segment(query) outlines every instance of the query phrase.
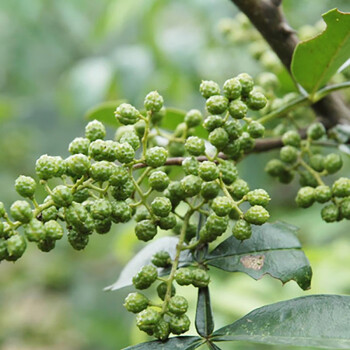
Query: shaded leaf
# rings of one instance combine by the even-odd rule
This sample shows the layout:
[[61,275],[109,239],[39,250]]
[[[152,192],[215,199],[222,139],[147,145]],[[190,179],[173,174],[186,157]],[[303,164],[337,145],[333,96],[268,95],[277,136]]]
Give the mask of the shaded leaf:
[[177,125],[183,122],[186,114],[186,111],[180,109],[174,108],[168,107],[170,108],[166,108],[165,116],[164,117],[161,125],[164,129],[172,131],[176,129]]
[[185,350],[191,350],[195,349],[200,346],[202,342],[201,338],[194,336],[182,336],[180,337],[175,337],[171,338],[165,342],[159,341],[154,341],[148,342],[125,348],[122,350],[155,350],[153,349],[162,350],[174,350],[178,349]]
[[350,349],[350,296],[326,295],[312,295],[281,302],[265,306],[255,310],[232,324],[224,327],[215,332],[212,339],[216,341],[248,341],[269,344],[285,344],[297,346],[343,349]]
[[[133,257],[127,264],[121,272],[119,277],[115,283],[109,286],[104,289],[105,291],[110,290],[112,291],[120,289],[127,286],[132,285],[132,278],[143,266],[151,263],[151,259],[154,254],[159,251],[165,250],[169,253],[172,259],[176,258],[175,257],[176,251],[176,246],[178,242],[178,238],[174,237],[165,237],[156,240],[150,243],[146,246]],[[189,251],[183,251],[180,256],[180,261],[179,266],[183,266],[185,262],[191,261],[191,257]],[[167,270],[160,268],[159,267],[158,272],[159,275],[163,275],[167,273]]]
[[322,16],[327,25],[326,30],[316,37],[298,44],[294,52],[291,67],[292,73],[296,80],[306,91],[312,95],[321,87],[326,84],[329,80],[348,59],[350,50],[350,14],[341,12],[336,9],[333,9]]
[[86,113],[85,118],[89,120],[93,120],[95,119],[100,121],[106,124],[107,125],[114,127],[119,127],[120,123],[116,120],[114,113],[115,109],[121,104],[125,102],[125,100],[118,100],[114,101],[110,101],[104,102],[96,106],[91,109]]
[[242,242],[231,236],[220,244],[210,253],[206,257],[208,264],[226,271],[235,272],[243,272],[249,275],[255,279],[259,279],[266,274],[278,279],[285,283],[294,279],[303,290],[310,288],[312,272],[309,262],[305,255],[301,250],[301,246],[299,241],[295,235],[297,229],[293,226],[279,222],[276,223],[267,223],[261,226],[253,226],[251,238]]
[[214,323],[211,306],[209,288],[205,287],[206,288],[198,288],[198,295],[196,313],[196,317],[195,324],[198,334],[204,337],[211,335],[214,329]]

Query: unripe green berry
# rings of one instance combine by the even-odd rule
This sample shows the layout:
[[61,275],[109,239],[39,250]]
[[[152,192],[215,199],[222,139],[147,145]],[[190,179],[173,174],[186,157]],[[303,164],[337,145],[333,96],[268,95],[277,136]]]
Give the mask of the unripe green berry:
[[100,139],[93,141],[90,143],[88,153],[90,157],[97,161],[101,161],[105,159],[106,157],[106,142]]
[[282,147],[280,151],[280,159],[284,162],[288,163],[292,163],[296,162],[299,153],[298,149],[292,146],[287,145],[287,146]]
[[322,185],[316,187],[314,193],[315,200],[320,203],[324,203],[332,199],[332,192],[329,186]]
[[[104,202],[100,202],[100,208],[99,219],[103,219],[108,217],[108,213],[110,213],[112,220],[116,223],[124,223],[130,221],[132,217],[132,211],[129,205],[124,201],[112,201],[109,207],[108,205],[108,201]],[[97,213],[93,214],[92,212],[92,215],[97,215]],[[92,210],[94,209],[93,207]]]
[[[106,199],[98,199],[94,201],[93,202],[90,208],[90,213],[93,219],[102,220],[107,218],[111,216],[112,212],[112,206],[108,200]],[[127,205],[126,202],[125,205]]]
[[133,292],[135,293],[129,293],[124,302],[124,307],[130,312],[134,313],[138,313],[142,311],[148,307],[149,303],[149,302],[148,298],[144,295],[138,292]]
[[189,128],[198,126],[199,125],[200,125],[203,119],[202,114],[199,110],[195,109],[191,109],[193,110],[188,111],[184,119],[185,122]]
[[[167,292],[168,284],[165,282],[163,282],[159,284],[157,288],[157,293],[160,299],[164,300],[165,297]],[[171,297],[172,297],[176,294],[176,290],[173,284],[171,286]]]
[[159,251],[152,256],[151,262],[157,267],[161,267],[165,268],[166,267],[171,266],[171,258],[168,252],[164,251]]
[[235,224],[232,230],[233,236],[237,239],[242,241],[251,237],[252,233],[252,229],[250,223],[245,220],[241,219],[239,219]]
[[222,161],[219,165],[220,176],[225,184],[228,185],[232,184],[237,178],[238,174],[237,169],[233,163],[229,161]]
[[307,130],[307,136],[313,140],[317,140],[324,136],[326,132],[325,127],[320,123],[315,123],[311,125],[310,125]]
[[185,315],[180,315],[182,316],[175,316],[171,317],[169,324],[171,333],[179,335],[180,334],[182,334],[188,331],[190,327],[190,322],[189,318]]
[[146,124],[144,120],[140,120],[134,124],[134,129],[139,138],[142,138],[144,136]]
[[156,91],[152,91],[145,97],[144,104],[146,110],[149,111],[155,112],[159,112],[163,106],[164,101],[162,96]]
[[315,198],[315,192],[314,188],[310,187],[311,186],[308,186],[300,188],[295,199],[296,203],[299,207],[306,208],[310,207],[314,202]]
[[260,123],[256,121],[252,121],[248,126],[247,130],[251,137],[254,138],[259,138],[263,137],[265,131],[265,127]]
[[219,174],[219,170],[215,163],[210,161],[205,161],[201,163],[200,163],[198,168],[199,176],[205,181],[212,181],[218,178]]
[[137,314],[136,318],[136,322],[137,326],[140,330],[145,331],[147,334],[152,335],[154,331],[154,329],[159,322],[161,318],[161,313],[157,310],[153,308],[149,307]]
[[156,325],[154,328],[154,337],[162,341],[164,341],[167,339],[168,339],[170,332],[170,324],[163,319],[160,319],[160,320]]
[[210,281],[210,277],[206,271],[201,269],[194,269],[192,272],[192,284],[194,287],[201,288],[207,287]]
[[81,203],[87,200],[90,196],[89,189],[87,188],[83,188],[78,190],[73,194],[73,201],[80,203]]
[[228,224],[228,218],[226,217],[221,217],[213,213],[211,214],[210,214],[206,222],[205,226],[209,234],[217,237],[221,235],[226,231]]
[[37,243],[37,248],[43,252],[48,252],[54,249],[55,247],[56,241],[48,238],[45,238]]
[[304,186],[317,187],[318,185],[318,183],[314,175],[308,171],[306,170],[304,171],[299,171],[300,179],[299,177],[299,182],[301,186],[306,187]]
[[168,151],[170,156],[175,157],[181,157],[185,154],[186,150],[184,144],[181,142],[170,141],[168,145]]
[[176,220],[176,216],[172,213],[168,213],[170,214],[166,217],[163,217],[159,218],[158,223],[157,223],[160,228],[164,230],[168,230],[174,228],[176,225],[177,221]]
[[7,239],[7,249],[8,255],[7,259],[11,261],[15,261],[19,259],[23,254],[26,249],[27,245],[25,240],[21,235],[17,234],[16,234]]
[[265,171],[270,175],[276,177],[280,176],[286,169],[285,165],[278,159],[272,159],[266,164]]
[[182,162],[182,167],[185,174],[190,175],[190,174],[194,175],[198,175],[199,163],[196,158],[192,156],[193,157],[186,157]]
[[142,267],[140,271],[134,276],[132,280],[135,287],[135,288],[140,289],[146,289],[150,287],[156,280],[158,276],[157,270],[155,266],[149,265],[147,265]]
[[153,189],[160,192],[164,191],[168,186],[170,182],[168,175],[162,171],[156,171],[152,172],[149,178],[149,184],[151,187]]
[[209,97],[206,102],[206,107],[207,111],[211,114],[221,114],[225,112],[227,110],[229,101],[228,100],[226,97],[219,95],[215,95],[210,97]]
[[58,211],[56,207],[54,206],[52,206],[42,211],[41,215],[43,223],[51,220],[56,220],[58,215]]
[[224,121],[222,117],[217,115],[210,115],[204,120],[203,125],[204,128],[209,131],[213,131],[215,129],[224,125]]
[[242,88],[242,95],[248,95],[251,90],[252,90],[254,86],[254,82],[252,78],[249,74],[245,73],[242,73],[237,76]]
[[241,179],[237,179],[230,187],[229,190],[232,195],[233,195],[234,199],[239,200],[243,198],[249,191],[249,185],[245,181]]
[[108,218],[102,219],[94,220],[94,227],[95,231],[99,234],[105,234],[109,232],[111,228],[112,223],[112,219],[110,217],[106,217]]
[[123,104],[119,105],[114,113],[116,118],[121,124],[126,125],[135,124],[140,118],[140,113],[135,107],[131,105],[126,103],[121,103]]
[[172,201],[180,200],[185,198],[186,196],[186,194],[184,192],[180,182],[176,181],[174,181],[170,183],[167,189],[169,192],[167,197]]
[[164,197],[157,197],[152,201],[151,206],[152,210],[154,214],[160,217],[164,217],[168,216],[172,209],[172,205],[170,200],[168,198]]
[[240,97],[242,88],[240,83],[238,79],[234,78],[232,78],[230,79],[225,81],[224,85],[223,86],[223,92],[226,97],[230,100],[234,100]]
[[182,179],[181,182],[181,188],[186,197],[192,197],[196,195],[200,192],[201,188],[202,181],[198,176],[192,175],[188,175]]
[[58,185],[52,190],[52,194],[51,196],[53,201],[56,206],[61,207],[67,207],[71,204],[73,200],[73,196],[72,191],[69,187],[62,185]]
[[230,140],[234,140],[238,139],[242,132],[242,126],[240,122],[238,120],[234,119],[233,120],[229,120],[225,122],[224,126],[223,126],[228,135]]
[[300,147],[301,139],[300,135],[297,131],[291,130],[283,134],[282,139],[282,143],[285,145],[293,146],[298,148]]
[[333,153],[329,154],[325,157],[325,159],[324,164],[325,168],[329,174],[333,174],[340,170],[343,164],[342,159],[340,156],[340,155]]
[[250,151],[254,148],[255,144],[255,140],[251,137],[249,133],[245,132],[244,131],[238,139],[239,145],[241,150],[246,151],[244,152]]
[[193,280],[192,272],[193,271],[187,268],[181,268],[177,270],[175,274],[175,280],[177,283],[178,284],[182,286],[189,285],[191,284]]
[[342,198],[342,197],[346,197],[350,196],[350,178],[348,178],[342,177],[338,179],[333,183],[332,190],[334,196]]
[[211,131],[208,138],[209,142],[219,150],[222,150],[226,146],[229,141],[229,137],[227,133],[224,128],[216,128],[215,130]]
[[268,211],[263,207],[259,205],[255,205],[248,209],[244,215],[244,219],[251,224],[260,225],[264,224],[269,218],[270,216]]
[[188,128],[186,124],[186,123],[183,122],[183,123],[178,124],[174,132],[174,137],[178,137],[179,138],[183,137],[186,132],[187,130],[188,132]]
[[242,154],[243,153],[241,149],[240,148],[240,144],[238,140],[231,142],[228,143],[222,151],[225,155],[227,155],[229,159],[237,160]]
[[233,100],[235,101],[231,101],[228,107],[229,114],[230,114],[232,118],[237,119],[242,119],[247,115],[248,109],[247,105],[242,101],[240,100]]
[[106,135],[106,131],[104,125],[100,122],[96,120],[92,120],[94,121],[89,122],[85,128],[85,137],[91,141],[93,141],[99,139],[104,139],[104,138]]
[[32,198],[35,192],[36,187],[36,183],[34,179],[28,176],[25,176],[21,175],[16,179],[15,184],[15,188],[17,192],[18,193],[23,197],[25,197]]
[[328,223],[334,222],[337,221],[337,220],[339,216],[339,211],[338,207],[334,204],[329,204],[322,208],[321,212],[321,216],[324,221]]
[[260,205],[264,207],[269,203],[270,199],[270,197],[268,193],[263,189],[257,189],[247,193],[246,197],[250,204],[251,205]]
[[36,162],[36,166],[35,169],[36,173],[40,179],[47,180],[54,177],[58,177],[62,175],[65,171],[65,163],[61,157],[54,157],[46,155],[42,155]]
[[90,140],[86,138],[78,137],[77,137],[70,143],[68,149],[71,154],[81,154],[88,155]]
[[145,160],[147,165],[152,167],[155,168],[162,166],[166,162],[168,154],[167,150],[162,147],[160,147],[156,146],[147,150],[146,154],[146,158]]
[[0,238],[0,262],[5,259],[8,258],[7,245],[7,241],[4,239]]
[[45,237],[52,240],[58,240],[62,238],[64,233],[64,231],[62,227],[57,221],[51,220],[47,222],[45,222],[44,227]]
[[317,154],[310,157],[309,162],[310,166],[315,170],[319,172],[321,172],[324,170],[325,164],[325,157],[319,154]]
[[204,140],[196,136],[191,136],[186,140],[185,147],[186,149],[191,155],[198,156],[204,153],[205,149],[205,145]]
[[224,196],[215,197],[211,205],[212,210],[216,213],[215,214],[222,217],[228,215],[232,207],[230,200],[226,197]]
[[128,172],[125,167],[119,166],[117,167],[113,167],[113,170],[111,175],[109,179],[109,183],[113,186],[121,186],[127,183],[129,176]]
[[14,220],[21,221],[19,222],[25,223],[29,223],[33,216],[32,209],[29,203],[25,201],[19,200],[13,203],[10,208],[10,213]]
[[99,182],[104,182],[109,180],[114,171],[115,167],[113,163],[106,161],[99,161],[101,162],[96,162],[93,164],[91,166],[89,173],[92,179]]
[[129,163],[133,161],[135,157],[135,152],[131,145],[130,144],[125,142],[126,143],[119,143],[116,148],[116,158],[119,162],[124,163]]
[[68,223],[73,226],[77,233],[82,234],[91,234],[93,230],[93,222],[89,213],[85,207],[80,203],[73,202],[65,211],[65,216],[67,223]]
[[5,216],[6,213],[4,204],[2,203],[4,202],[0,202],[0,218]]
[[201,186],[201,192],[200,190],[201,195],[204,199],[209,200],[215,198],[218,194],[220,190],[220,186],[215,182],[203,182]]
[[208,98],[214,95],[219,95],[220,93],[220,88],[218,84],[216,82],[212,81],[202,81],[200,85],[200,92],[203,97],[207,99]]
[[144,241],[148,241],[154,238],[154,237],[157,233],[157,226],[150,220],[142,220],[135,225],[135,233],[138,239]]
[[111,190],[111,193],[114,199],[115,198],[117,200],[125,200],[131,196],[135,189],[135,188],[131,180],[128,180],[126,183],[120,186],[113,186]]
[[66,159],[67,170],[67,174],[74,177],[80,177],[84,175],[88,174],[91,165],[90,162],[89,158],[85,155],[81,154],[74,154]]
[[78,233],[77,231],[73,230],[69,230],[68,235],[68,241],[75,250],[83,250],[87,245],[89,241],[89,236],[84,234]]
[[340,209],[341,217],[345,218],[346,219],[350,219],[350,198],[346,198],[348,199],[344,199],[340,204]]
[[33,242],[38,242],[44,238],[45,236],[44,227],[43,223],[35,218],[32,218],[29,223],[25,226],[24,233],[28,241]]
[[168,307],[169,311],[173,314],[177,315],[181,315],[186,313],[188,308],[188,303],[186,299],[184,297],[180,296],[174,296],[169,300]]
[[119,141],[122,144],[126,142],[127,143],[131,145],[134,150],[137,150],[140,146],[140,140],[134,131],[124,132]]
[[265,107],[267,103],[267,100],[265,96],[261,92],[255,91],[251,91],[248,96],[246,101],[248,108],[250,108],[252,110],[259,110]]

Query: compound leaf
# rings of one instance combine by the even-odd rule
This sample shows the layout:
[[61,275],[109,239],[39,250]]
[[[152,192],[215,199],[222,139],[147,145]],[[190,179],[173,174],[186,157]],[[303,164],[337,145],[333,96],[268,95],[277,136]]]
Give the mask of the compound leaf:
[[292,73],[297,82],[312,96],[319,88],[326,84],[342,65],[349,59],[350,45],[350,13],[344,13],[334,9],[322,15],[327,25],[326,30],[316,37],[298,44],[294,52],[291,67]]
[[208,287],[198,288],[198,295],[196,313],[196,317],[195,324],[198,334],[206,338],[213,332],[214,328],[214,323],[211,306],[210,295]]
[[313,295],[280,302],[259,308],[233,323],[220,329],[213,334],[212,341],[247,341],[268,344],[282,344],[298,346],[340,349],[350,349],[350,296],[326,295]]
[[260,279],[263,275],[268,274],[275,278],[281,280],[283,284],[294,279],[303,290],[310,288],[312,272],[309,262],[302,250],[300,243],[294,233],[298,230],[293,226],[279,222],[276,223],[267,223],[261,226],[253,226],[251,238],[242,242],[231,236],[220,244],[211,252],[207,255],[206,260],[208,264],[229,272],[243,272],[256,279]]

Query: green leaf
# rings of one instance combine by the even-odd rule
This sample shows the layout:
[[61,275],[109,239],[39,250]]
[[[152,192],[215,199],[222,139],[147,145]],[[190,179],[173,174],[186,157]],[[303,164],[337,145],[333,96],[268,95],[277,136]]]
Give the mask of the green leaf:
[[186,111],[174,108],[168,107],[170,108],[166,108],[166,112],[161,124],[162,128],[172,131],[176,129],[177,125],[183,122],[186,114]]
[[115,119],[114,113],[115,109],[121,104],[127,101],[123,100],[117,100],[115,101],[110,101],[104,102],[96,106],[91,109],[86,113],[85,118],[89,120],[93,120],[95,119],[100,121],[106,124],[107,125],[114,127],[119,127],[120,123]]
[[211,342],[208,342],[208,346],[210,350],[221,350],[217,345]]
[[196,317],[195,324],[198,334],[205,338],[212,334],[214,327],[214,323],[211,306],[209,288],[205,287],[206,288],[198,288],[198,295],[196,313]]
[[283,284],[294,279],[303,290],[310,288],[312,272],[309,262],[305,255],[301,249],[301,245],[294,233],[298,230],[293,226],[279,222],[276,223],[267,223],[261,226],[253,226],[251,238],[242,242],[231,236],[216,247],[206,258],[208,264],[229,272],[243,272],[256,279],[260,279],[263,275],[268,274],[275,278],[281,280]]
[[[132,285],[132,278],[142,267],[146,265],[151,264],[152,257],[156,252],[165,250],[169,253],[172,259],[174,259],[176,254],[176,246],[178,242],[178,237],[164,237],[153,241],[147,245],[134,256],[127,264],[123,269],[120,274],[116,282],[108,287],[104,288],[105,291],[112,291],[116,290]],[[180,256],[179,266],[183,266],[187,264],[187,262],[192,260],[191,254],[187,251],[183,251]],[[164,275],[168,273],[168,269],[158,268],[158,275]]]
[[321,87],[326,84],[329,80],[348,59],[350,50],[350,14],[341,12],[336,9],[333,9],[322,16],[327,25],[326,30],[316,37],[298,44],[294,52],[291,67],[292,74],[298,83],[309,93],[313,96],[316,91]]
[[350,296],[326,295],[312,295],[281,302],[265,306],[255,310],[237,321],[216,331],[213,335],[212,340],[219,341],[248,341],[269,344],[289,344],[287,345],[341,349],[350,349]]
[[178,349],[185,350],[191,350],[195,349],[200,346],[202,342],[201,338],[194,336],[182,336],[180,337],[175,337],[171,338],[165,342],[159,341],[153,341],[139,344],[135,346],[131,346],[123,349],[124,350],[155,350],[153,349],[162,350],[174,350]]

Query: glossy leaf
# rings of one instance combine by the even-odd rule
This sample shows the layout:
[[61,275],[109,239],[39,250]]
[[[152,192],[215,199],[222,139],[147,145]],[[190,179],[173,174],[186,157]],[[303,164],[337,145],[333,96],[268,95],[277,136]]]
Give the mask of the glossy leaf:
[[175,337],[171,338],[165,342],[159,341],[154,341],[143,343],[125,348],[122,350],[155,350],[153,349],[162,350],[174,350],[178,349],[185,350],[191,350],[195,349],[200,346],[202,342],[201,338],[194,336],[182,336],[180,337]]
[[116,119],[114,113],[115,109],[121,104],[125,102],[125,100],[115,100],[117,101],[112,101],[104,102],[94,107],[87,112],[85,118],[89,120],[93,120],[95,119],[100,121],[104,123],[109,126],[116,127],[120,126],[120,124]]
[[349,58],[350,46],[350,14],[341,12],[336,9],[333,9],[322,16],[327,25],[326,30],[316,37],[298,44],[294,52],[291,67],[293,75],[298,83],[311,95],[312,95],[320,88],[326,84],[337,71]]
[[[104,289],[106,291],[110,290],[112,291],[120,289],[127,286],[132,285],[132,278],[143,266],[151,263],[152,256],[157,252],[163,250],[167,251],[174,260],[176,251],[176,246],[178,242],[178,238],[174,237],[165,237],[159,239],[152,242],[147,245],[132,258],[127,264],[121,272],[119,277],[115,283],[109,286]],[[180,256],[180,261],[179,266],[183,266],[184,263],[191,260],[191,257],[187,251],[183,251]],[[162,275],[166,274],[166,270],[159,268],[157,274]]]
[[294,279],[303,290],[310,288],[312,272],[309,262],[302,250],[300,243],[295,235],[297,229],[293,226],[279,222],[276,223],[267,223],[261,226],[253,226],[253,232],[251,238],[242,242],[231,236],[216,247],[212,252],[208,254],[206,259],[208,264],[226,271],[235,272],[243,272],[249,275],[255,279],[259,279],[266,274],[278,279],[285,283]]
[[299,346],[341,349],[350,349],[350,296],[326,295],[312,295],[281,302],[265,306],[255,310],[232,324],[224,327],[215,332],[212,339],[216,341],[248,341],[269,344],[284,344]]
[[198,295],[196,313],[196,317],[195,324],[198,334],[204,337],[208,337],[213,332],[214,328],[214,322],[212,313],[210,297],[209,288],[205,287],[206,288],[198,288]]

